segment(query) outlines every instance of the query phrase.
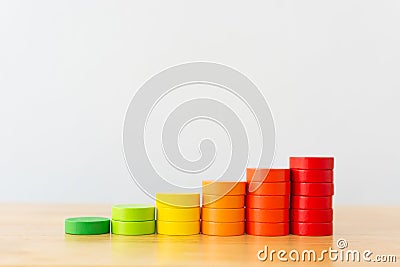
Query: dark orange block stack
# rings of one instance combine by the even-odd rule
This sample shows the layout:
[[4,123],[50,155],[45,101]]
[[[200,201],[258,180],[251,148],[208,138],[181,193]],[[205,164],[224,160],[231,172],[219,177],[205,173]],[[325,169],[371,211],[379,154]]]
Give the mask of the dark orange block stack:
[[292,192],[290,216],[290,225],[291,233],[296,235],[311,236],[321,236],[332,235],[333,231],[333,220],[332,197],[334,193],[333,175],[334,161],[334,157],[290,157],[290,163],[292,187]]
[[[290,194],[290,169],[260,169],[248,168],[246,174],[247,185],[246,208],[246,231],[248,235],[271,236],[281,236],[289,234],[289,216]],[[252,191],[254,185],[256,189]],[[252,181],[252,186],[249,185]]]
[[244,206],[245,202],[246,184],[245,182],[235,182],[223,181],[219,182],[207,181],[202,181],[202,200],[203,204],[201,216],[202,220],[202,233],[206,235],[225,236],[232,236],[243,235],[245,231],[245,210]]

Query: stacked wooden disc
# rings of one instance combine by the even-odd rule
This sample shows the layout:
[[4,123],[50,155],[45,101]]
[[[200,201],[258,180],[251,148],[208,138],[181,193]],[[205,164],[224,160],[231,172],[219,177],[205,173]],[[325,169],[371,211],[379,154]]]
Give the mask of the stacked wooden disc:
[[281,236],[289,234],[289,217],[290,195],[290,169],[260,169],[248,168],[246,174],[247,185],[246,208],[246,233],[251,235],[268,236]]
[[245,230],[245,211],[244,206],[245,202],[246,184],[245,182],[227,182],[203,181],[202,186],[202,193],[203,191],[202,200],[203,204],[202,209],[202,233],[206,235],[229,236],[243,235]]

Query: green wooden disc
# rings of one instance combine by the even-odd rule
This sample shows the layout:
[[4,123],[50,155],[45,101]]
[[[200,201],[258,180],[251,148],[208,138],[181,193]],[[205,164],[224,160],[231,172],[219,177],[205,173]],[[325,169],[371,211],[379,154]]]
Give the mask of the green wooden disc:
[[112,234],[123,235],[141,235],[154,234],[155,232],[155,220],[138,222],[127,222],[112,220],[111,223]]
[[118,221],[147,221],[154,220],[155,218],[155,207],[150,205],[136,204],[122,204],[120,205],[114,205],[112,208],[112,219]]
[[110,232],[110,219],[101,217],[76,217],[74,218],[69,218],[65,220],[65,233],[69,234],[78,235],[88,235],[105,234]]

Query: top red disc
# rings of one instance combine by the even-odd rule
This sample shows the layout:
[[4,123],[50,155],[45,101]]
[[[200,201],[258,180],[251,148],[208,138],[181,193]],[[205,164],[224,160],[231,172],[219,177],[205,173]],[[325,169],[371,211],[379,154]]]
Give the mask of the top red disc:
[[293,169],[311,169],[326,170],[330,170],[334,168],[334,158],[332,157],[290,157],[290,168]]

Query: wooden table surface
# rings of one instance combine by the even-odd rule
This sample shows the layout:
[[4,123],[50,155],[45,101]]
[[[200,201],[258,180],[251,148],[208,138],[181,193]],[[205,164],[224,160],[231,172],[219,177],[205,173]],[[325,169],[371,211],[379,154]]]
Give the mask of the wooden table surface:
[[[0,266],[251,266],[284,265],[297,264],[297,266],[330,265],[345,265],[400,266],[400,207],[335,207],[335,234],[331,237],[301,237],[297,236],[271,237],[242,236],[234,237],[213,237],[204,235],[177,237],[159,235],[135,236],[102,235],[94,236],[73,236],[64,234],[64,218],[78,216],[105,216],[110,217],[111,206],[101,205],[44,205],[0,204]],[[336,241],[341,238],[347,239],[348,247],[343,251],[357,249],[362,252],[367,249],[373,252],[371,258],[377,255],[397,255],[397,263],[359,263],[333,262],[326,258],[323,262],[311,263],[307,262],[303,263],[281,262],[275,258],[272,262],[268,259],[264,262],[257,259],[257,252],[267,245],[269,250],[278,250],[283,249],[289,252],[294,249],[300,251],[313,249],[318,252],[329,247],[337,250]]]

